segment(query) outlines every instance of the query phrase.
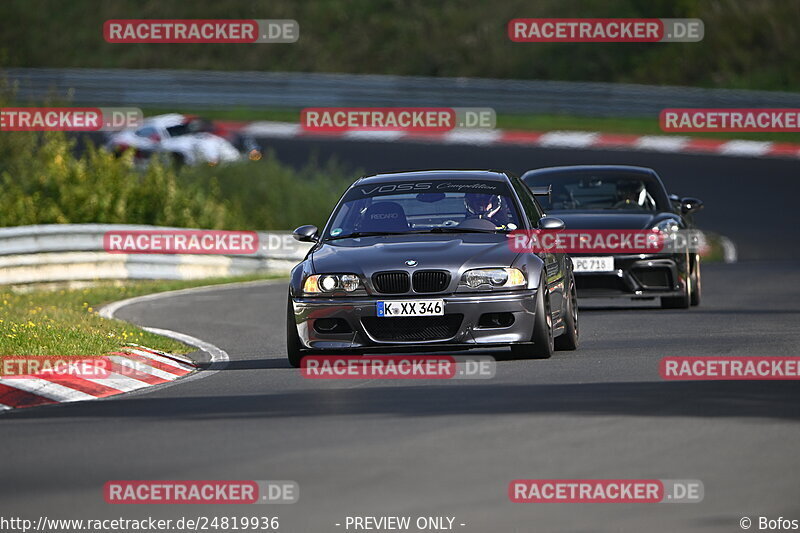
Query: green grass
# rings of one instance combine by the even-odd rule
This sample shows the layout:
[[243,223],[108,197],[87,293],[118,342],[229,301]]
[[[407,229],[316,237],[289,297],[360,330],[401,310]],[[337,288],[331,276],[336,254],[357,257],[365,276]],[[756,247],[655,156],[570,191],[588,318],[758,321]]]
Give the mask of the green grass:
[[[739,133],[723,132],[665,133],[660,129],[658,117],[622,117],[608,118],[547,114],[534,115],[520,114],[498,114],[496,127],[505,130],[539,131],[539,132],[560,130],[569,131],[585,131],[620,134],[685,136],[727,140],[734,139],[800,143],[800,133],[765,132],[761,133],[743,132]],[[243,121],[266,121],[299,122],[301,109],[247,109],[243,108],[227,109],[201,110],[185,108],[180,110],[157,108],[147,108],[143,110],[145,116],[176,112],[193,115],[199,115],[216,120]]]
[[150,281],[104,282],[88,288],[75,289],[15,290],[9,287],[0,287],[0,356],[41,355],[61,355],[66,356],[89,355],[101,355],[121,348],[131,342],[170,353],[190,353],[193,348],[179,342],[147,332],[133,325],[121,321],[104,319],[95,312],[100,306],[111,302],[152,293],[193,287],[270,278],[276,276],[253,275],[251,276],[179,281]]

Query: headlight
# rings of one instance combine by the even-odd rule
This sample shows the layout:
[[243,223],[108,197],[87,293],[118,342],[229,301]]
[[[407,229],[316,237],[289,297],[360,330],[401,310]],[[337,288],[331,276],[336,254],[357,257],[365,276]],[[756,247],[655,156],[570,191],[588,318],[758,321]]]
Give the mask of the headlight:
[[322,275],[313,275],[308,277],[305,282],[303,288],[303,292],[309,294],[315,294],[330,293],[338,290],[348,292],[356,291],[360,286],[360,280],[358,276],[354,274],[326,274]]
[[475,269],[465,272],[462,278],[462,282],[471,288],[478,288],[482,286],[488,286],[494,288],[505,288],[522,287],[527,283],[524,274],[519,270],[515,268],[491,268],[489,269]]
[[679,229],[679,225],[675,220],[671,219],[667,219],[660,222],[653,226],[651,229],[662,233],[669,234],[676,233]]

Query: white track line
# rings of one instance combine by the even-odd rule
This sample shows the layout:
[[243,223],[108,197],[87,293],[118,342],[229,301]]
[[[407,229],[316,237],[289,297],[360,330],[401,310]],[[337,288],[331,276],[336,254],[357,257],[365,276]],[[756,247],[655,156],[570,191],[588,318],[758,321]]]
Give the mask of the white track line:
[[32,378],[14,378],[13,380],[8,380],[8,385],[14,388],[34,394],[61,403],[85,400],[93,400],[97,397],[75,389],[42,379]]
[[[138,326],[147,331],[174,339],[197,348],[209,354],[210,362],[208,367],[199,371],[162,384],[147,387],[139,392],[147,392],[157,390],[178,383],[191,381],[207,377],[227,367],[230,358],[227,352],[212,344],[184,333],[166,329],[150,327]],[[114,315],[120,309],[136,303],[146,302],[178,296],[221,290],[234,289],[250,285],[260,285],[283,284],[286,280],[255,280],[257,281],[240,282],[169,291],[121,300],[102,307],[97,313],[101,316],[108,319],[115,319]]]

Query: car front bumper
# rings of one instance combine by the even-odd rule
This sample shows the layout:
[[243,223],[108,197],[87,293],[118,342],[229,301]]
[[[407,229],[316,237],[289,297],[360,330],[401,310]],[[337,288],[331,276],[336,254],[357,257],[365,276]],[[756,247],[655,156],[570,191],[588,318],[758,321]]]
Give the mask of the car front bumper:
[[[408,297],[381,297],[293,298],[294,317],[300,341],[306,349],[323,350],[349,350],[362,351],[370,349],[429,350],[436,348],[462,348],[529,342],[533,333],[536,302],[536,289],[497,293],[480,293],[437,295],[433,294]],[[446,318],[432,317],[401,323],[407,317],[376,317],[377,301],[424,300],[440,299],[444,301]],[[481,316],[491,313],[499,313],[506,317],[513,316],[513,323],[504,327],[481,327]],[[349,330],[340,332],[320,331],[320,325],[332,323],[331,318],[339,324],[346,324]],[[438,322],[447,326],[437,327]]]

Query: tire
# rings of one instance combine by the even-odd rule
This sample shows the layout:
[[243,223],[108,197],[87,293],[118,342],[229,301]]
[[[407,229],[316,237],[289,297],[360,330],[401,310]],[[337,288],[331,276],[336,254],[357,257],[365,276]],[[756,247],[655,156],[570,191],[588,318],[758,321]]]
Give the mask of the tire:
[[702,284],[701,279],[700,259],[698,256],[695,261],[695,264],[691,278],[692,285],[691,298],[691,306],[698,306],[701,301]]
[[286,344],[287,358],[290,365],[295,368],[300,368],[302,359],[305,354],[300,341],[294,316],[294,310],[292,304],[291,295],[287,299],[286,334]]
[[563,334],[554,339],[554,348],[557,350],[576,350],[579,345],[578,308],[577,299],[577,294],[574,279],[573,279],[565,308],[565,316],[564,318],[565,330]]
[[546,281],[542,277],[537,294],[537,298],[534,322],[534,329],[530,343],[516,344],[511,344],[511,350],[512,356],[517,358],[540,359],[547,359],[551,357],[555,349],[554,344],[552,322],[552,318],[549,295],[546,289]]
[[674,297],[661,297],[661,307],[665,309],[688,309],[691,304],[692,293],[691,286],[692,285],[691,278],[691,274],[688,275],[683,285],[683,292],[680,296]]

